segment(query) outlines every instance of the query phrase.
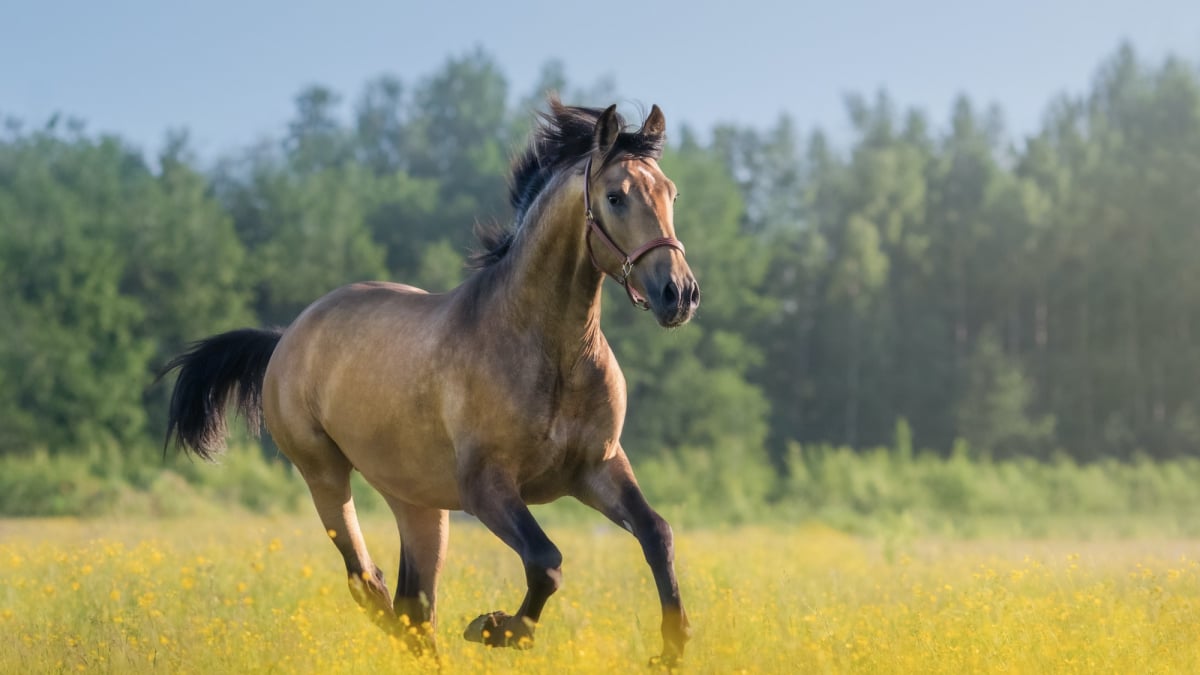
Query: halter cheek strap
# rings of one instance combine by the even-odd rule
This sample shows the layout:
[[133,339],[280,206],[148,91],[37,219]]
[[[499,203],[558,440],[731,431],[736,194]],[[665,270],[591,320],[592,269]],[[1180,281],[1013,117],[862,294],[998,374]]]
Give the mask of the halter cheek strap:
[[[607,274],[623,285],[632,303],[643,310],[649,310],[649,303],[630,285],[630,276],[634,266],[640,258],[653,249],[663,247],[673,248],[685,255],[685,248],[682,242],[672,237],[663,237],[652,239],[628,254],[619,246],[596,218],[591,208],[590,191],[592,157],[589,156],[585,168],[584,201],[586,220],[588,230],[585,236],[589,256],[594,267],[603,274]],[[620,276],[607,271],[598,262],[594,253],[591,236],[593,232],[622,262]]]

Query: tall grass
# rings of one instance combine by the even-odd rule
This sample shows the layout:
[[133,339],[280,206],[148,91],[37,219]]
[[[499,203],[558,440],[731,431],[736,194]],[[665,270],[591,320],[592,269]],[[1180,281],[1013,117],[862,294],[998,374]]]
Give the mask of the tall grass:
[[[1200,643],[1195,639],[1200,605],[1200,543],[1190,542],[920,541],[887,556],[877,541],[816,526],[749,526],[719,530],[677,529],[677,567],[693,628],[684,673],[1193,673],[1200,667]],[[413,660],[400,645],[374,626],[347,593],[344,566],[315,519],[305,515],[239,518],[191,518],[165,528],[162,521],[137,519],[0,523],[0,672],[325,673],[440,672]],[[548,528],[565,557],[565,586],[549,601],[531,651],[489,650],[460,638],[464,626],[479,613],[516,607],[524,590],[524,575],[516,556],[482,527],[456,522],[440,590],[438,635],[442,673],[590,673],[645,672],[646,659],[660,650],[659,613],[653,581],[636,541],[618,528]],[[367,537],[376,560],[393,579],[400,551],[393,525],[381,515],[366,517]]]
[[[895,447],[856,451],[844,447],[792,445],[782,468],[770,467],[760,451],[732,442],[717,448],[688,448],[634,461],[641,484],[656,507],[674,523],[691,526],[816,521],[846,532],[900,536],[926,534],[965,536],[1200,536],[1200,460],[1188,458],[1159,462],[1144,459],[1080,464],[1062,456],[1046,462],[1029,459],[992,460],[960,444],[948,456],[914,451],[900,438]],[[228,450],[216,466],[157,449],[98,446],[81,456],[56,456],[40,450],[25,456],[0,456],[0,516],[96,515],[111,514],[177,516],[232,509],[258,513],[307,512],[309,500],[304,482],[282,459],[265,456],[257,446],[244,443]],[[553,524],[597,518],[584,508],[567,504],[539,509],[540,517]],[[361,512],[386,511],[383,501],[356,475],[355,494]]]

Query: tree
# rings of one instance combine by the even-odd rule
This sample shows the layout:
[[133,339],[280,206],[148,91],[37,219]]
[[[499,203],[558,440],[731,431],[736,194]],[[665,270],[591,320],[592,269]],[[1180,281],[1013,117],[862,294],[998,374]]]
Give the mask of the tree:
[[1033,385],[1017,362],[1003,353],[999,340],[990,329],[975,342],[975,350],[967,365],[967,381],[964,395],[959,401],[956,412],[959,436],[969,442],[972,448],[983,451],[997,458],[1025,455],[1046,458],[1053,449],[1055,421],[1052,415],[1035,416],[1030,412],[1033,404]]
[[340,96],[328,88],[317,85],[304,89],[295,98],[295,116],[289,124],[289,132],[284,142],[284,149],[287,154],[291,168],[300,173],[308,173],[343,167],[353,158],[353,138],[337,119],[336,109],[340,101]]
[[108,440],[127,442],[142,437],[146,419],[141,400],[142,383],[153,344],[137,327],[146,315],[143,306],[120,290],[129,260],[121,245],[129,229],[145,221],[145,199],[154,183],[140,159],[114,139],[60,138],[44,132],[0,143],[0,261],[0,292],[6,314],[0,336],[0,452],[23,452],[39,446],[57,450],[69,447],[82,448]]

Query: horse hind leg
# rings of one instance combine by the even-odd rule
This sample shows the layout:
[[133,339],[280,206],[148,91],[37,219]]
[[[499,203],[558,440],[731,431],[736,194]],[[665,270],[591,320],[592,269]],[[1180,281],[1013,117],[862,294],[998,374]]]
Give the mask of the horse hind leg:
[[446,554],[449,528],[449,511],[415,506],[389,496],[384,496],[395,516],[401,541],[401,555],[394,606],[394,610],[401,629],[405,631],[405,644],[415,653],[436,653],[434,634],[437,619],[436,598],[438,580]]
[[315,507],[328,535],[344,559],[347,571],[349,590],[359,605],[363,607],[374,622],[389,633],[398,634],[397,624],[390,595],[382,572],[372,561],[367,549],[357,517],[350,486],[350,474],[353,466],[332,440],[323,436],[303,445],[303,452],[297,452],[294,443],[280,444],[302,474],[310,490]]

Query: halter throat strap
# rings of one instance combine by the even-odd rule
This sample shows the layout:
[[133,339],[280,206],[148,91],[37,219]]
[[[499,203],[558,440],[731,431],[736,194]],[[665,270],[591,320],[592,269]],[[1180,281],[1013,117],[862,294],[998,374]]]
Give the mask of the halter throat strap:
[[[635,306],[645,310],[649,310],[649,303],[630,285],[630,276],[637,261],[653,249],[664,247],[675,248],[682,255],[686,255],[685,247],[681,241],[672,237],[661,237],[650,240],[629,253],[625,252],[615,241],[595,216],[591,208],[590,189],[592,174],[592,156],[589,156],[585,166],[584,201],[587,230],[585,238],[589,256],[594,267],[603,274],[610,276],[624,287],[630,300]],[[592,244],[593,233],[622,261],[619,276],[604,269],[597,260]]]

